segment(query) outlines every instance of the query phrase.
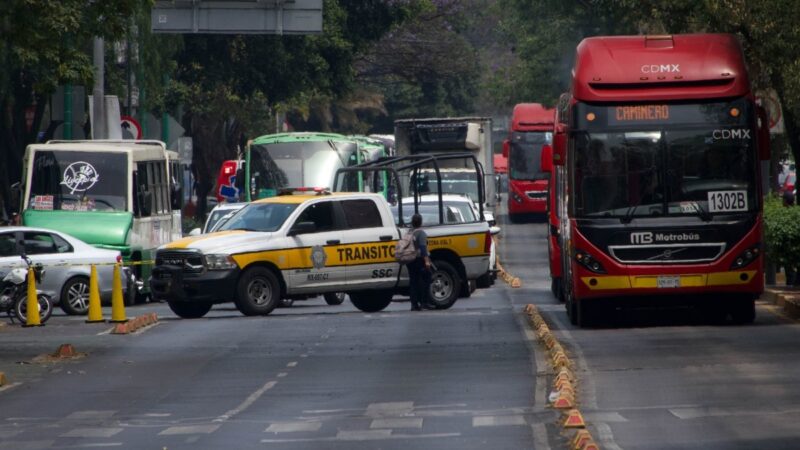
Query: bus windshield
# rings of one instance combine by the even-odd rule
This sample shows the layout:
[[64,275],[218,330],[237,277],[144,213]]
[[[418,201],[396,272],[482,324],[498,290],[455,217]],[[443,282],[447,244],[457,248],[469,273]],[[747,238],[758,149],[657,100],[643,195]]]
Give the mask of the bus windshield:
[[510,147],[508,165],[510,179],[531,181],[549,179],[549,173],[545,173],[540,171],[541,156],[542,146],[552,142],[552,133],[548,132],[514,132],[510,141]]
[[335,173],[340,168],[358,163],[358,145],[354,142],[327,141],[304,141],[267,144],[256,144],[251,147],[250,174],[253,185],[250,189],[260,198],[276,195],[278,188],[316,187],[332,187]]
[[35,152],[31,168],[31,178],[27,208],[37,210],[90,211],[127,211],[128,173],[127,155],[122,153],[70,151],[40,151]]
[[[750,111],[745,103],[734,104],[682,105],[681,121],[666,121],[657,124],[641,123],[653,117],[652,110],[641,109],[620,113],[618,107],[610,107],[609,126],[602,128],[590,125],[574,133],[574,204],[576,215],[585,217],[602,216],[630,218],[646,216],[677,215],[697,215],[705,217],[715,213],[728,213],[754,211],[758,209],[754,142],[755,137],[746,117]],[[728,111],[727,120],[713,121],[707,111],[713,111],[715,115],[719,110]],[[585,108],[577,108],[582,116],[602,121],[603,117]],[[633,126],[615,127],[614,120],[624,122],[625,114],[631,114]],[[676,108],[657,110],[655,114],[666,117],[677,113]],[[693,111],[699,120],[689,121]]]

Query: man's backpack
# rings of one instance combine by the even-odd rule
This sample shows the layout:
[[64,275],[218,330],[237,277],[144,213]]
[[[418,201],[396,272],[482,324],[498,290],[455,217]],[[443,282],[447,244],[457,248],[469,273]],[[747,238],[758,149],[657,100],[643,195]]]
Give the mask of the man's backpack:
[[395,249],[395,259],[401,264],[407,264],[413,262],[418,257],[419,253],[416,244],[415,233],[409,230],[397,243]]

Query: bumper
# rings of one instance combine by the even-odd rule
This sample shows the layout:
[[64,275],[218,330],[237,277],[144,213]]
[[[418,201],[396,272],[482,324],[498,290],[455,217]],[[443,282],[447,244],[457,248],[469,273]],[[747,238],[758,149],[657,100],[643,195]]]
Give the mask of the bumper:
[[239,273],[238,269],[231,270],[207,271],[196,274],[188,274],[183,272],[181,267],[173,266],[155,266],[150,279],[151,296],[157,300],[191,302],[209,302],[218,303],[232,301],[234,297]]

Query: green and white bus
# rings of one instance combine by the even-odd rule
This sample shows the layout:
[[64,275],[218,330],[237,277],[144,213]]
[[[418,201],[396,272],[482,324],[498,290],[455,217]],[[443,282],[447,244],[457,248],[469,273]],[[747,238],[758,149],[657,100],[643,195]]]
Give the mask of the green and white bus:
[[[387,156],[383,145],[380,141],[361,136],[348,136],[332,133],[308,132],[294,132],[265,135],[257,138],[250,142],[246,148],[243,169],[244,190],[243,200],[248,201],[274,196],[281,188],[331,188],[338,169],[351,166],[383,156]],[[366,185],[363,174],[350,174],[344,181],[347,191],[364,191]]]
[[180,169],[177,152],[167,150],[164,142],[148,140],[89,140],[83,141],[49,141],[43,144],[32,144],[27,147],[23,162],[23,180],[21,208],[23,225],[53,229],[67,233],[97,247],[120,251],[125,263],[132,264],[140,301],[149,291],[149,279],[155,248],[182,237],[181,216],[182,193],[179,181]]

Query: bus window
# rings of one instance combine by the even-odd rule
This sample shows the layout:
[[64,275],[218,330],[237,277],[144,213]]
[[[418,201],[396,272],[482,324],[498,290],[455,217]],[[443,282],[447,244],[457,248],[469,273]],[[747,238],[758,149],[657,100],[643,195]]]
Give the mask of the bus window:
[[153,199],[152,193],[148,188],[148,180],[150,177],[148,167],[148,163],[144,162],[137,163],[137,171],[135,176],[136,180],[136,195],[135,197],[138,208],[137,207],[138,217],[150,217],[152,210],[152,203]]

